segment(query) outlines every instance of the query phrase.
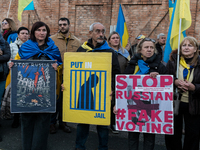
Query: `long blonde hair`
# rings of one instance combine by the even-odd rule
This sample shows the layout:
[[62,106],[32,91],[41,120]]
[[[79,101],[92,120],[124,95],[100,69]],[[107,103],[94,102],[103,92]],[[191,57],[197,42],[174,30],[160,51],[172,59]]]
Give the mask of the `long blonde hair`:
[[112,36],[112,35],[117,34],[119,37],[119,42],[118,49],[121,49],[122,51],[122,53],[124,53],[124,49],[121,44],[121,39],[119,33],[115,31],[113,31],[113,33],[112,31],[108,37],[108,41],[107,39],[108,43],[108,44],[111,48],[112,47],[109,41],[110,41],[110,40]]

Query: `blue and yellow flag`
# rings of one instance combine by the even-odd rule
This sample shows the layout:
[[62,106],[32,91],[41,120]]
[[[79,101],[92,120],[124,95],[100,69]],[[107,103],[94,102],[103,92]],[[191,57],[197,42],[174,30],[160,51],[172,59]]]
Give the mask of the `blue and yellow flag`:
[[187,28],[188,29],[190,27],[192,22],[190,8],[190,1],[188,0],[176,0],[173,11],[168,32],[167,40],[165,48],[164,57],[164,61],[167,63],[169,59],[169,56],[172,50],[174,50],[178,49],[178,41],[179,31],[180,19],[182,19],[181,28],[181,36],[180,43],[184,38],[185,34],[184,34]]
[[120,36],[121,40],[122,46],[123,47],[125,48],[128,42],[129,37],[127,28],[123,12],[121,5],[122,4],[120,4],[118,16],[117,26],[116,28],[116,32],[118,32]]
[[175,2],[174,1],[176,0],[169,0],[169,18],[170,22],[171,20],[172,15]]
[[21,16],[23,11],[26,10],[34,10],[34,5],[33,0],[18,0],[18,19],[21,23]]

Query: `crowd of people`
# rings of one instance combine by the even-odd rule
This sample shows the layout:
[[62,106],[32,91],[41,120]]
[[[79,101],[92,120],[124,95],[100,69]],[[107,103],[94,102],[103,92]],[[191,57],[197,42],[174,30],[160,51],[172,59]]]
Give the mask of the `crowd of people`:
[[[48,134],[55,134],[57,131],[56,125],[58,120],[60,129],[67,133],[72,132],[67,123],[62,121],[62,113],[63,87],[61,88],[63,80],[63,71],[64,52],[108,52],[112,54],[112,61],[111,68],[112,72],[111,83],[112,94],[110,127],[101,125],[97,125],[97,129],[99,141],[98,150],[108,150],[109,127],[113,133],[119,133],[115,128],[115,116],[118,112],[115,108],[115,75],[120,73],[132,75],[136,74],[145,75],[150,75],[153,79],[158,75],[164,75],[168,74],[174,76],[174,87],[178,89],[180,103],[179,108],[178,115],[174,115],[174,135],[165,135],[165,141],[167,150],[199,150],[200,114],[200,104],[198,94],[200,91],[200,79],[199,75],[200,69],[199,45],[197,41],[194,37],[187,37],[180,43],[180,52],[179,73],[178,77],[176,76],[177,62],[177,49],[171,53],[168,63],[163,62],[163,58],[166,38],[165,34],[161,33],[157,36],[157,42],[153,39],[149,38],[144,35],[138,35],[133,46],[129,44],[123,49],[119,33],[112,31],[106,41],[105,33],[106,29],[104,25],[98,22],[91,24],[89,28],[89,32],[90,38],[82,44],[81,41],[70,32],[70,22],[68,18],[60,18],[58,21],[58,32],[54,35],[50,35],[50,30],[47,24],[40,21],[34,23],[30,31],[25,27],[16,28],[15,22],[9,18],[4,18],[2,24],[0,38],[0,94],[1,116],[2,120],[13,118],[12,128],[17,128],[21,124],[22,150],[43,150],[47,149]],[[17,113],[13,114],[10,112],[11,90],[10,70],[14,64],[10,61],[13,59],[20,60],[57,60],[52,66],[57,74],[57,88],[56,93],[57,97],[56,106],[56,111],[54,114],[48,113]],[[75,150],[86,150],[85,146],[89,133],[89,124],[78,124],[75,142]],[[129,150],[138,150],[139,146],[139,132],[129,132],[128,135]],[[153,150],[155,143],[155,134],[149,133],[144,133],[144,141],[143,150]],[[183,145],[182,138],[183,125],[184,123],[185,137]],[[0,131],[0,141],[3,141]]]

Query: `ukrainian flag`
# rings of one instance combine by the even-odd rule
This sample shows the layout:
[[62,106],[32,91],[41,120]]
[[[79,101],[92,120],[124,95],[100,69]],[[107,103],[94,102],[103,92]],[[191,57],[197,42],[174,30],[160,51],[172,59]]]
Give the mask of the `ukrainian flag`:
[[121,5],[122,4],[120,4],[118,16],[117,26],[116,28],[116,32],[118,32],[120,36],[121,40],[122,46],[125,48],[128,42],[129,37],[127,28],[123,12]]
[[174,2],[175,0],[169,0],[169,19],[171,22],[172,12],[173,14]]
[[34,5],[33,0],[18,0],[18,19],[21,23],[21,16],[23,11],[26,10],[34,10]]
[[188,0],[176,0],[173,11],[168,32],[167,40],[164,53],[164,57],[163,61],[167,63],[169,59],[169,56],[172,50],[174,50],[178,49],[178,43],[179,29],[180,19],[182,19],[181,28],[181,36],[180,43],[184,38],[186,29],[188,29],[191,25],[192,22],[190,10],[190,1]]

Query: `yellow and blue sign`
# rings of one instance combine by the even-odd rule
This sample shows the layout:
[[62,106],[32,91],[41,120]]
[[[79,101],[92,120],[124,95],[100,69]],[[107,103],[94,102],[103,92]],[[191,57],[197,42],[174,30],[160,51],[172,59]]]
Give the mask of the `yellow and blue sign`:
[[95,52],[95,53],[82,52],[75,53],[77,52],[68,52],[64,54],[64,80],[63,84],[65,89],[63,94],[63,121],[68,122],[80,123],[100,125],[110,125],[110,103],[111,83],[111,55],[113,54],[107,53],[99,53]]

